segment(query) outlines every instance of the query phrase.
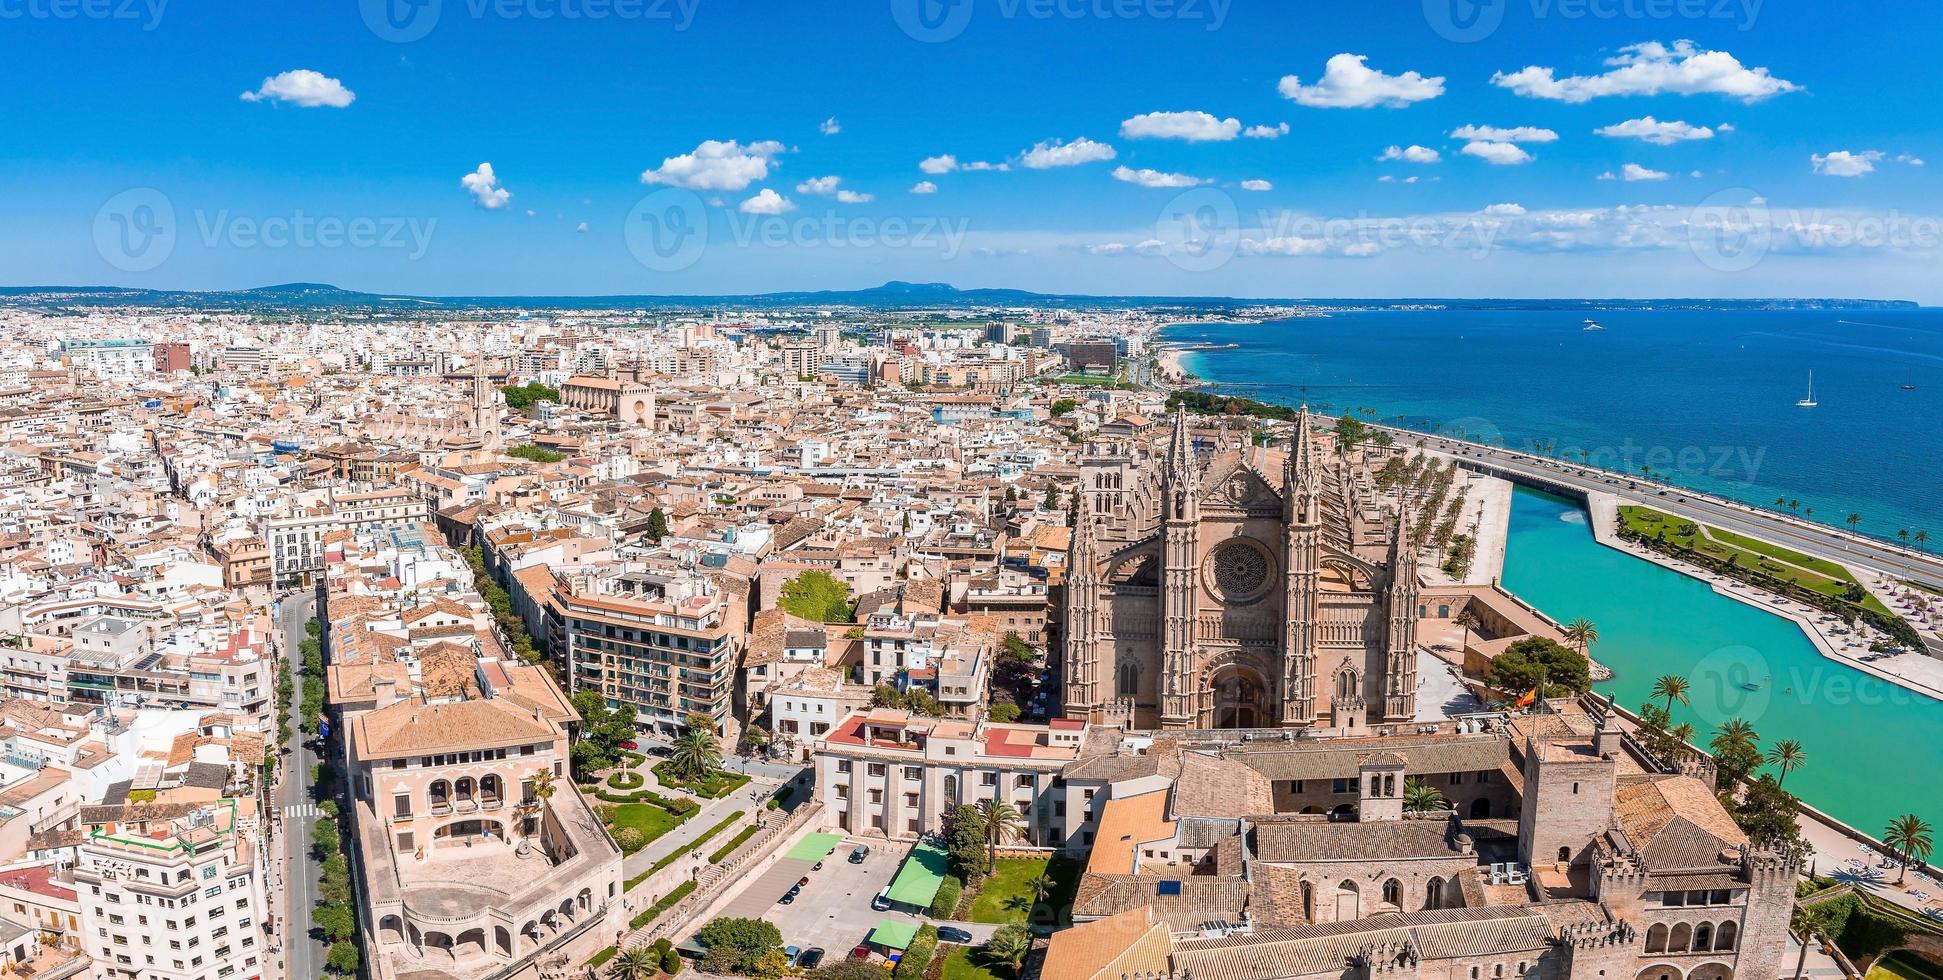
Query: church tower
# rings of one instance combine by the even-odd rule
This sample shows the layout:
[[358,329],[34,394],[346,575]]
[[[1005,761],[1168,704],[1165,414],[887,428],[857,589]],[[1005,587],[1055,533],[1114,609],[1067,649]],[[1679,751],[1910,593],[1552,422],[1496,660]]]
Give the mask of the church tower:
[[1076,507],[1065,581],[1061,633],[1065,648],[1065,695],[1067,716],[1096,720],[1102,700],[1098,686],[1098,652],[1094,634],[1095,610],[1098,586],[1094,548],[1094,516],[1089,492],[1076,489]]
[[1199,503],[1198,477],[1185,407],[1178,407],[1163,476],[1161,636],[1162,648],[1161,720],[1163,727],[1184,728],[1194,725],[1194,643],[1197,602]]
[[1418,548],[1414,538],[1414,520],[1406,495],[1397,515],[1390,553],[1391,582],[1387,597],[1386,667],[1384,677],[1383,722],[1409,721],[1415,718],[1417,677],[1415,645],[1416,615],[1419,596],[1418,574],[1419,568]]
[[1316,717],[1315,673],[1322,516],[1321,485],[1307,407],[1303,405],[1284,468],[1283,561],[1285,576],[1285,620],[1283,640],[1282,725],[1297,726],[1312,724]]
[[491,384],[487,369],[485,355],[482,351],[475,360],[471,385],[471,416],[470,425],[473,439],[483,448],[494,451],[500,446],[499,417],[496,393]]

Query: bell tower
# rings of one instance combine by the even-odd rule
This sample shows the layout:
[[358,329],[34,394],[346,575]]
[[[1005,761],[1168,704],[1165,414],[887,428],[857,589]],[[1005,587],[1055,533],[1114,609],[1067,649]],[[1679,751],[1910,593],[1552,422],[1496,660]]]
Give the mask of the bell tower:
[[1198,475],[1185,407],[1179,406],[1176,413],[1162,481],[1162,538],[1163,546],[1161,612],[1162,674],[1160,715],[1163,727],[1184,728],[1193,725],[1194,653],[1198,559],[1199,500]]
[[1321,544],[1321,476],[1315,452],[1307,405],[1302,406],[1284,469],[1283,548],[1285,624],[1282,639],[1283,673],[1281,688],[1282,725],[1287,726],[1311,725],[1316,719],[1316,642]]

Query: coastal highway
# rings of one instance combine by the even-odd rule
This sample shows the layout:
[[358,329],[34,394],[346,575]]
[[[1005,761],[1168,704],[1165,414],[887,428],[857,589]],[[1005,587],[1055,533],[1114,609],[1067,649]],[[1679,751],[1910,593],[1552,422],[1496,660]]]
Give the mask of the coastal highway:
[[1601,491],[1691,520],[1757,538],[1845,564],[1859,564],[1936,589],[1943,588],[1943,559],[1858,535],[1680,487],[1671,486],[1536,455],[1385,426],[1371,425],[1372,429],[1389,432],[1399,444],[1455,455],[1472,469],[1497,469],[1510,478],[1573,489],[1582,493]]

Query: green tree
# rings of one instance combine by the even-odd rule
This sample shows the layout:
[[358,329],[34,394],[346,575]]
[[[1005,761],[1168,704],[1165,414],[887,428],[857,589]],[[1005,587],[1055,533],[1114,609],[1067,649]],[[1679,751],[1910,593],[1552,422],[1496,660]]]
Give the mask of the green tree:
[[1049,482],[1047,486],[1046,493],[1041,504],[1041,509],[1052,511],[1058,508],[1060,496],[1057,484]]
[[854,621],[855,610],[850,587],[822,570],[809,570],[784,583],[778,605],[791,615],[826,623],[849,623]]
[[339,941],[331,944],[327,952],[326,965],[329,970],[340,975],[348,976],[356,974],[360,965],[361,959],[357,945],[347,941]]
[[982,815],[976,806],[962,803],[948,814],[945,824],[945,832],[949,863],[954,874],[967,883],[976,882],[984,872],[986,830]]
[[659,506],[655,506],[648,516],[645,534],[650,542],[658,543],[670,533],[668,519],[665,511]]
[[977,802],[976,806],[984,831],[987,850],[987,874],[996,872],[996,851],[1000,845],[1020,836],[1023,830],[1023,820],[1018,810],[1009,802],[1002,800],[985,799]]
[[1336,438],[1340,449],[1344,452],[1349,452],[1370,437],[1370,430],[1362,421],[1352,416],[1345,416],[1339,419],[1335,427]]
[[994,702],[990,706],[988,710],[988,719],[994,723],[1006,724],[1016,722],[1020,716],[1021,710],[1016,704],[1008,702]]
[[1585,656],[1548,638],[1532,636],[1514,642],[1490,662],[1489,675],[1493,686],[1505,691],[1520,693],[1542,688],[1541,695],[1547,697],[1562,697],[1585,692],[1590,686],[1589,666]]
[[955,918],[955,911],[963,894],[963,888],[958,878],[948,875],[943,880],[938,891],[934,897],[929,910],[931,918],[939,920],[949,920]]
[[678,775],[691,780],[699,780],[718,767],[721,761],[721,757],[717,738],[712,730],[701,727],[689,727],[675,740],[669,759],[669,766]]
[[317,905],[312,912],[312,922],[333,942],[349,939],[357,931],[356,914],[345,904],[329,902]]
[[732,956],[733,972],[746,972],[755,966],[762,954],[775,950],[782,944],[782,936],[776,926],[764,920],[736,917],[720,917],[706,924],[695,936],[711,955],[726,950]]
[[1403,804],[1406,812],[1418,813],[1449,809],[1449,805],[1441,792],[1425,783],[1421,777],[1408,777],[1405,782],[1403,797]]
[[1762,847],[1795,848],[1803,845],[1797,818],[1799,800],[1785,790],[1770,776],[1764,774],[1746,784],[1740,798],[1730,810],[1730,814],[1754,845]]
[[1650,696],[1664,700],[1664,709],[1669,715],[1674,701],[1684,705],[1690,705],[1689,695],[1690,683],[1684,676],[1669,674],[1656,678]]
[[1050,407],[1052,417],[1059,418],[1071,413],[1078,407],[1078,401],[1068,398],[1062,398],[1053,402]]
[[1891,820],[1884,831],[1883,842],[1900,854],[1902,867],[1898,880],[1899,885],[1903,883],[1911,860],[1926,861],[1932,851],[1933,843],[1931,826],[1915,814],[1904,814]]
[[1031,949],[1031,934],[1025,927],[1017,924],[1008,924],[1000,927],[981,948],[990,959],[1011,965],[1015,976]]
[[652,980],[658,973],[661,959],[656,950],[644,944],[637,944],[620,953],[607,965],[606,974],[608,980]]
[[1776,742],[1771,748],[1767,756],[1767,762],[1779,770],[1778,785],[1784,785],[1787,774],[1803,765],[1807,760],[1806,754],[1800,743],[1795,740],[1789,739]]

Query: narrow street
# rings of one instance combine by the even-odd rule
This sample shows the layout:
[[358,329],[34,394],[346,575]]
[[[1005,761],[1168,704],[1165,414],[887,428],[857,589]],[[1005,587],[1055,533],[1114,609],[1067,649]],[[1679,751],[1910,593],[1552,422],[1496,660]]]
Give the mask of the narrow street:
[[319,760],[301,729],[301,642],[306,636],[304,624],[315,612],[316,600],[313,592],[305,591],[281,600],[280,609],[281,648],[295,689],[290,708],[291,747],[284,757],[274,803],[280,836],[271,882],[279,892],[278,913],[281,923],[283,976],[294,980],[321,977],[328,944],[312,936],[310,918],[320,882],[319,866],[310,859],[309,844],[313,825],[321,814],[311,786],[312,765]]

